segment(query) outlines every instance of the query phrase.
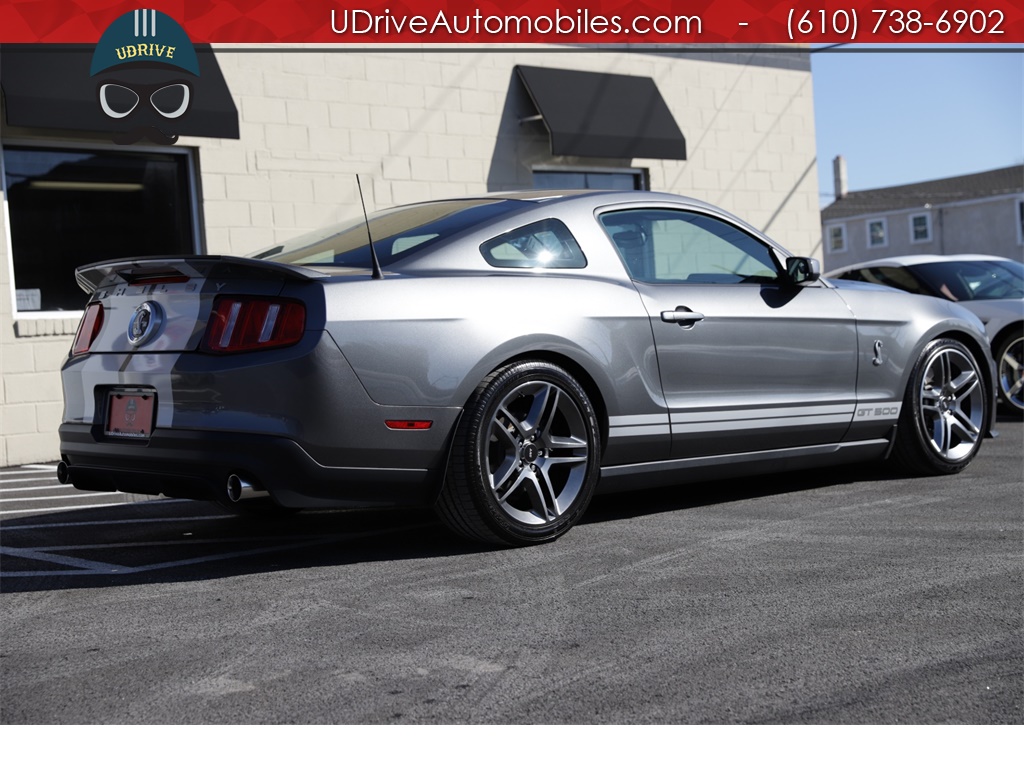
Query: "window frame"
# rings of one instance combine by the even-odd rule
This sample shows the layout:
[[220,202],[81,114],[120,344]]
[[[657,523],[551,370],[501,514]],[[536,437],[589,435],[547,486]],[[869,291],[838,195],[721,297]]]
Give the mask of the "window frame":
[[[866,243],[868,249],[878,249],[888,247],[888,222],[886,218],[882,217],[880,218],[874,218],[866,220]],[[880,223],[882,225],[881,229],[882,233],[882,242],[878,243],[873,243],[872,238],[872,225]]]
[[[909,214],[908,218],[909,232],[909,240],[911,244],[931,243],[933,239],[932,218],[931,211],[921,211]],[[915,237],[915,219],[924,217],[926,228],[926,237],[919,239]]]
[[6,259],[10,278],[10,296],[11,316],[13,321],[38,320],[60,320],[80,318],[85,310],[19,310],[18,305],[10,206],[8,197],[5,152],[10,149],[99,152],[162,154],[184,155],[188,182],[188,194],[192,227],[191,235],[193,247],[196,253],[203,254],[206,250],[198,155],[198,147],[180,146],[124,146],[94,142],[84,142],[56,139],[13,138],[0,142],[0,194],[2,198],[2,214],[5,230]]
[[[830,254],[846,253],[848,249],[848,239],[845,221],[841,223],[829,224],[826,228],[826,235]],[[832,241],[832,234],[836,229],[840,232],[842,244],[840,248],[834,248]]]
[[628,175],[633,177],[635,182],[633,189],[637,191],[650,191],[649,168],[622,167],[548,165],[535,165],[531,167],[531,189],[604,189],[600,187],[536,187],[534,177],[535,173],[590,174],[599,174],[624,176]]
[[1024,197],[1016,198],[1016,215],[1017,245],[1024,245]]
[[[560,218],[548,217],[543,219],[516,227],[481,243],[478,249],[485,262],[494,269],[567,271],[585,269],[588,263],[585,253],[570,229]],[[494,257],[493,250],[501,245],[512,245],[510,241],[514,236],[536,238],[538,230],[550,232],[573,255],[574,261],[565,265],[555,262],[541,262],[528,259],[521,261],[517,259],[502,260]],[[542,230],[541,225],[549,225],[546,230]]]

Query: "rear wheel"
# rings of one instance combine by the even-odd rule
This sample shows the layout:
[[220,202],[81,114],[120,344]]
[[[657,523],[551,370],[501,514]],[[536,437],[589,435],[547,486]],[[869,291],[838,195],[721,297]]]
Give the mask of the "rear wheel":
[[1005,413],[1019,417],[1024,416],[1024,329],[1020,329],[1003,339],[996,350],[995,357],[997,368],[1000,396],[1002,408]]
[[470,401],[457,430],[445,483],[438,505],[439,516],[456,533],[470,539],[493,544],[521,545],[549,541],[565,533],[582,515],[590,501],[598,478],[600,453],[597,422],[591,402],[580,384],[564,369],[541,360],[513,364],[494,372],[480,384]]
[[982,441],[988,418],[989,400],[981,370],[972,353],[960,342],[950,339],[938,339],[926,346],[912,371],[899,421],[893,458],[906,469],[916,474],[928,475],[953,474],[962,471],[976,455]]

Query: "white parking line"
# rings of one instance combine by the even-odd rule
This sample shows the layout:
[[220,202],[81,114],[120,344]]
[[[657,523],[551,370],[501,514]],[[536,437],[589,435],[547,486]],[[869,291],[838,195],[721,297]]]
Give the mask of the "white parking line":
[[60,552],[70,552],[86,550],[161,547],[250,543],[265,541],[281,542],[286,541],[300,541],[314,542],[321,539],[317,534],[295,534],[297,535],[223,538],[203,538],[199,539],[183,538],[163,541],[107,543],[75,545],[49,546],[35,551],[43,551],[51,553]]
[[19,502],[35,501],[42,500],[72,499],[101,496],[106,496],[119,495],[119,492],[90,492],[59,496],[33,496],[21,498],[5,499],[3,500],[8,503]]
[[[125,520],[79,520],[75,522],[43,522],[27,525],[14,525],[8,524],[3,526],[2,530],[28,530],[32,528],[73,528],[88,525],[129,525],[142,522],[193,522],[197,520],[227,520],[237,515],[201,515],[197,517],[138,517]],[[148,504],[165,504],[177,502],[177,499],[167,499],[160,502],[148,502]],[[108,504],[107,507],[122,507],[128,505],[122,504]],[[82,509],[100,509],[97,507],[82,507]]]
[[[0,494],[14,494],[23,493],[27,490],[62,490],[68,487],[67,485],[25,485],[14,488],[0,488]],[[0,482],[11,482],[8,480],[0,480]],[[67,488],[70,490],[75,490],[75,488]]]
[[[129,500],[126,494],[115,492],[86,492],[69,485],[61,484],[56,476],[56,465],[29,464],[10,468],[0,468],[0,516],[21,515],[78,510],[132,504],[149,503],[145,498]],[[122,500],[115,502],[93,501],[104,497],[120,496]],[[26,508],[10,508],[22,503],[34,503],[32,507]],[[40,502],[59,502],[39,506]]]
[[[364,532],[357,534],[310,538],[277,546],[261,547],[239,551],[132,567],[110,564],[53,554],[40,550],[0,547],[0,553],[7,556],[84,568],[78,571],[12,571],[3,573],[3,578],[37,578],[45,576],[55,576],[59,577],[133,574],[226,560],[255,555],[296,549],[314,544],[329,544],[353,541],[382,534],[386,530],[387,534],[402,533],[432,527],[425,523],[398,528]],[[112,544],[110,548],[117,548],[117,544]]]
[[[60,555],[51,554],[42,551],[0,546],[0,554],[9,557],[16,557],[23,559],[35,560],[84,569],[90,573],[121,573],[123,567],[104,563]],[[31,572],[3,573],[4,578],[13,575],[23,575]]]
[[[156,499],[154,500],[113,502],[109,503],[91,504],[77,504],[15,510],[0,512],[0,516],[24,514],[69,511],[91,509],[102,509],[111,507],[161,503],[172,502],[176,501],[180,502],[183,500],[173,499]],[[76,497],[67,497],[69,501],[75,501]]]

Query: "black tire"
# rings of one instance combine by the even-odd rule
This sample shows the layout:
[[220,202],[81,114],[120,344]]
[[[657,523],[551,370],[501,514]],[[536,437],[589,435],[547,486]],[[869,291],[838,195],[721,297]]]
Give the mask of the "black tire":
[[954,339],[938,339],[928,344],[921,353],[911,373],[901,411],[892,457],[905,470],[918,475],[945,475],[959,473],[971,462],[979,449],[988,426],[990,398],[983,374],[974,356],[966,346]]
[[490,374],[473,393],[456,431],[445,482],[436,508],[440,518],[455,533],[472,541],[503,545],[526,545],[553,540],[566,532],[581,518],[591,499],[599,476],[600,448],[598,424],[590,399],[576,380],[561,367],[542,361],[525,361],[509,365]]
[[1020,418],[1024,417],[1024,327],[1020,327],[1003,338],[996,349],[994,357],[997,369],[998,391],[1000,399],[1000,409],[1003,414]]

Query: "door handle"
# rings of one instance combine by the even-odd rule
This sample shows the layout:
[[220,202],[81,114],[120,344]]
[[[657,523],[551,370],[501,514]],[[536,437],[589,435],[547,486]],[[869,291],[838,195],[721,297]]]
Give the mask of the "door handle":
[[705,315],[699,312],[695,312],[684,306],[680,306],[673,310],[661,311],[661,318],[663,322],[670,323],[675,323],[685,328],[692,328],[695,323],[705,319]]

